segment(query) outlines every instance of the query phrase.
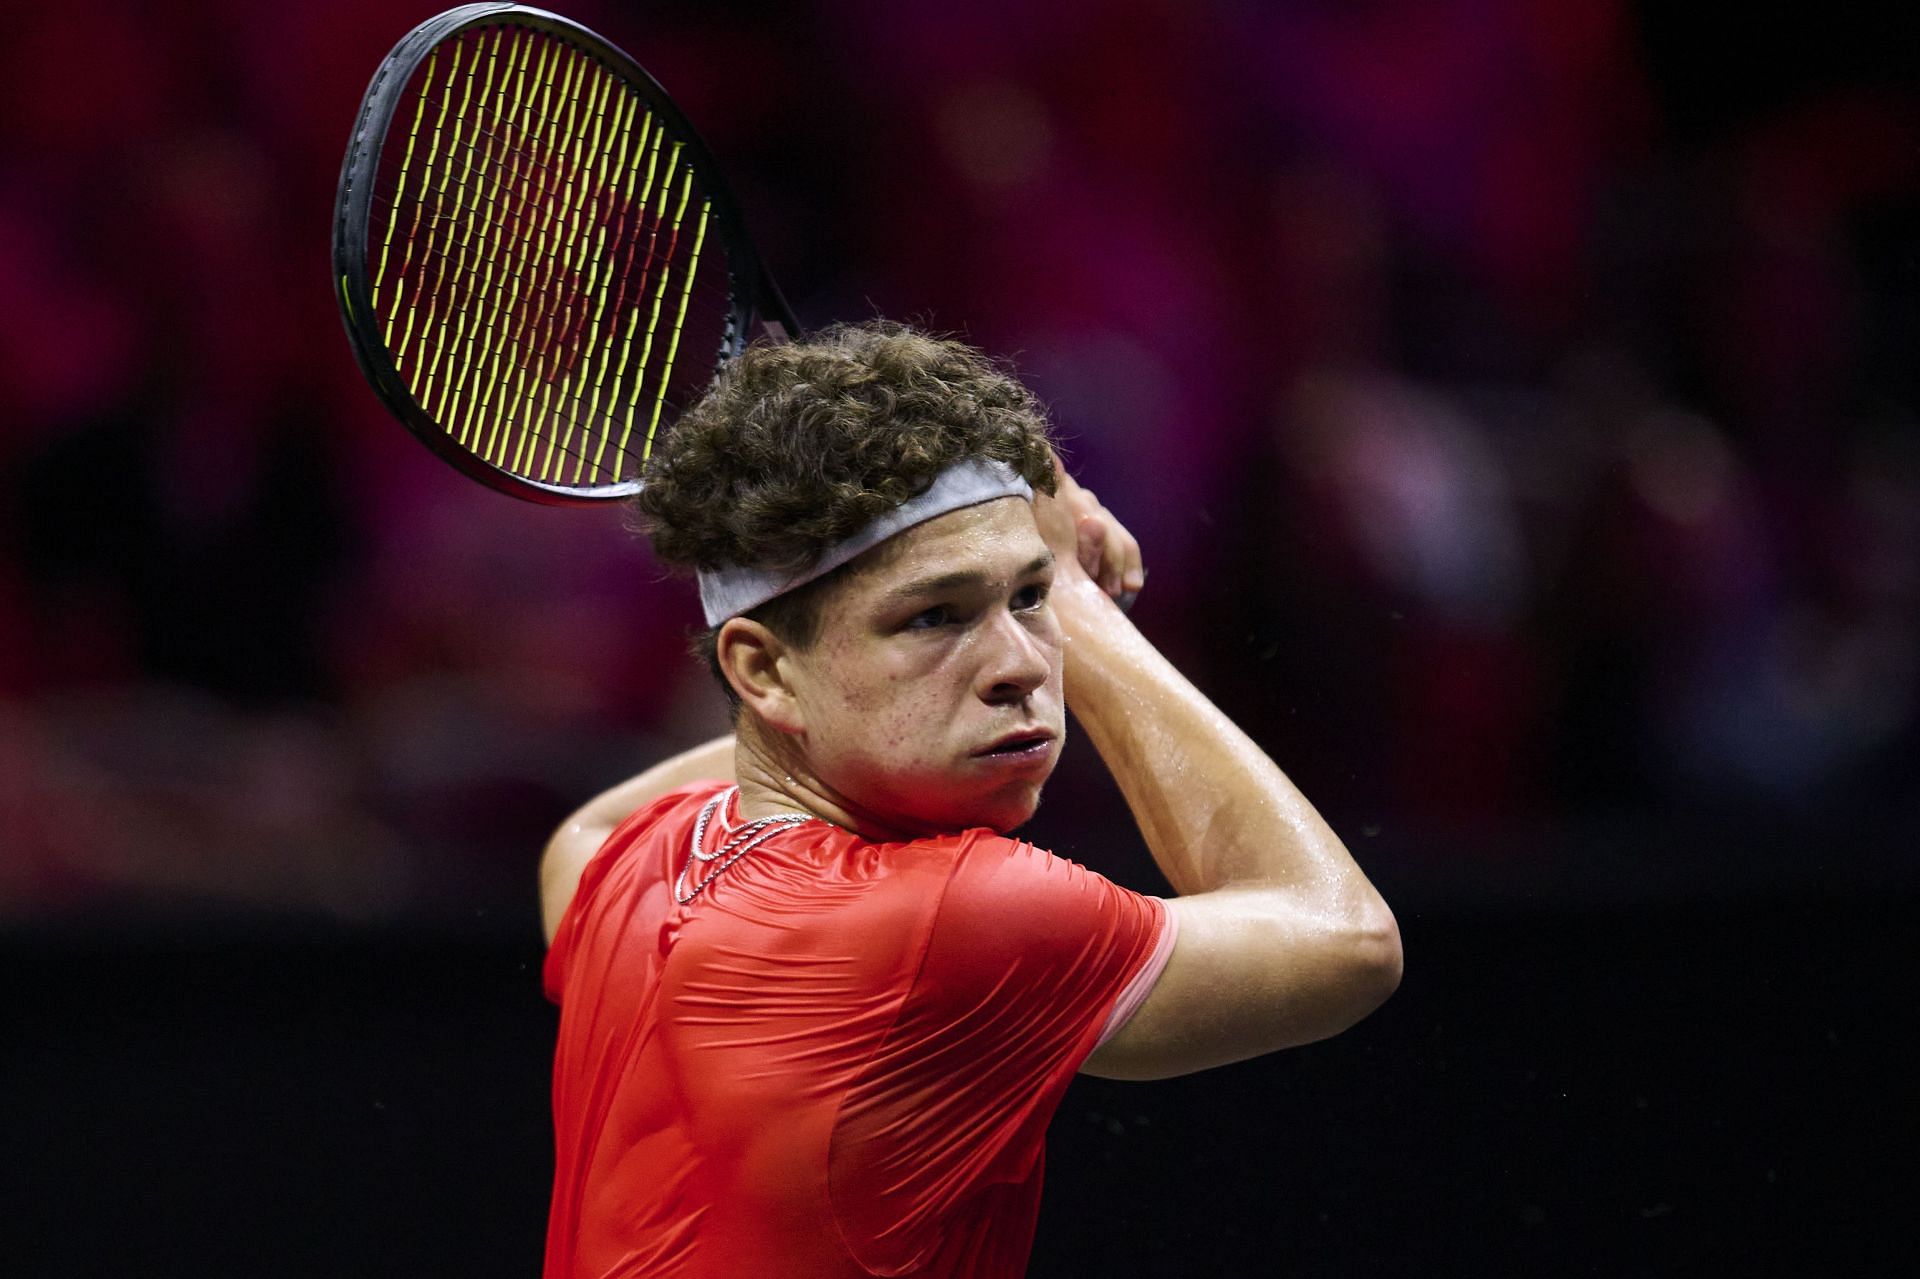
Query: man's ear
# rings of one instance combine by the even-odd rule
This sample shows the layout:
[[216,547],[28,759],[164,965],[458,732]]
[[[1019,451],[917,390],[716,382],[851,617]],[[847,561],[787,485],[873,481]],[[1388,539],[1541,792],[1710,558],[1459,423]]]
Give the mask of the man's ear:
[[745,705],[769,726],[780,731],[797,734],[804,731],[804,720],[788,679],[789,667],[782,659],[791,655],[791,649],[766,626],[747,617],[728,618],[716,636],[716,658],[721,671]]

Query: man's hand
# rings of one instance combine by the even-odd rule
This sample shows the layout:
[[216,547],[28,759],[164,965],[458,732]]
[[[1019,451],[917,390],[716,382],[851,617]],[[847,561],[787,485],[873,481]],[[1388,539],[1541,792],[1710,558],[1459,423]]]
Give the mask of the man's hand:
[[1056,455],[1054,460],[1057,488],[1053,498],[1036,492],[1034,499],[1034,515],[1041,534],[1055,554],[1059,573],[1070,573],[1076,568],[1127,609],[1143,587],[1146,575],[1139,543],[1089,489],[1082,488],[1066,471]]

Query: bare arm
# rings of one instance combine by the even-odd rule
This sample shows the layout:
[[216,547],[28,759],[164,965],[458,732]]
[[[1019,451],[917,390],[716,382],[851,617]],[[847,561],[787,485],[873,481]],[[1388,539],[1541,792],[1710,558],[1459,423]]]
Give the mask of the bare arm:
[[[1061,562],[1052,599],[1068,639],[1067,696],[1070,707],[1115,777],[1159,866],[1181,897],[1170,903],[1181,927],[1175,951],[1152,993],[1126,1024],[1084,1067],[1089,1073],[1121,1078],[1154,1078],[1186,1073],[1331,1036],[1364,1017],[1393,991],[1401,973],[1400,943],[1393,915],[1332,830],[1266,754],[1204,697],[1137,631],[1109,596],[1120,574],[1137,580],[1137,547],[1090,498],[1065,479],[1053,511],[1035,510]],[[1106,588],[1090,579],[1077,561],[1093,560]],[[1072,541],[1060,516],[1078,514]],[[1107,547],[1101,569],[1101,542],[1123,539],[1126,548]],[[1132,568],[1113,568],[1131,554]]]
[[680,786],[702,779],[733,779],[735,739],[730,733],[673,757],[598,795],[569,817],[549,840],[541,861],[540,874],[543,919],[547,939],[550,943],[588,861],[622,821],[649,801]]

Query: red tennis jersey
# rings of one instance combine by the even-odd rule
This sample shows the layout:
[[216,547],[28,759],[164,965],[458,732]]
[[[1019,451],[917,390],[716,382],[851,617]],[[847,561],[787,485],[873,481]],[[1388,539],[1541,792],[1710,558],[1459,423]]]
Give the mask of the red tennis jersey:
[[1045,1128],[1072,1077],[1106,1030],[1143,997],[1171,947],[1172,919],[1163,902],[1131,892],[1071,862],[984,829],[901,843],[873,843],[820,821],[781,831],[752,849],[685,906],[673,894],[699,809],[722,785],[705,782],[670,793],[630,816],[589,863],[545,962],[545,989],[562,1007],[553,1091],[557,1162],[544,1274],[549,1279],[645,1275],[654,1279],[820,1279],[875,1275],[1010,1279],[1025,1272],[1040,1198]]

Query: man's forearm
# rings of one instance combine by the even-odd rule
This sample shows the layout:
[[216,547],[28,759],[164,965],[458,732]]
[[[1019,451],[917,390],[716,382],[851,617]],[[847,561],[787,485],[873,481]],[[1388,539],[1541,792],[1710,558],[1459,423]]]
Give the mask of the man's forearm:
[[1367,906],[1378,898],[1334,831],[1264,752],[1195,688],[1135,628],[1099,588],[1084,580],[1064,582],[1053,598],[1068,639],[1067,702],[1118,783],[1162,872],[1180,894],[1190,894],[1238,884],[1294,888],[1331,906]]

